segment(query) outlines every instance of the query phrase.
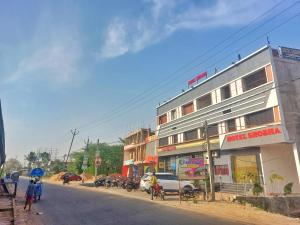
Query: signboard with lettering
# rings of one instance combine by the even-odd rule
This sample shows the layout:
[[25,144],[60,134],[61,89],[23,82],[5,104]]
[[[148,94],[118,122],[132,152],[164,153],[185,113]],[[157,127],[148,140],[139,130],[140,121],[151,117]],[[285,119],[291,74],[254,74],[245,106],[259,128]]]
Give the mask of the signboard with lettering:
[[278,126],[270,126],[265,128],[261,128],[252,130],[244,131],[238,133],[230,134],[226,135],[222,137],[223,141],[221,140],[220,144],[220,148],[223,149],[229,149],[246,147],[263,145],[267,144],[271,144],[285,142],[285,139],[282,128],[280,125],[276,125]]
[[296,49],[284,47],[280,47],[279,49],[281,57],[284,58],[291,59],[295,60],[300,61],[300,49]]
[[178,176],[182,179],[204,179],[206,175],[206,170],[204,162],[204,158],[181,158],[179,159],[178,160]]
[[99,167],[100,166],[102,161],[100,157],[100,151],[96,151],[95,154],[95,166]]
[[188,81],[188,87],[191,87],[193,84],[198,83],[199,80],[205,77],[207,77],[207,72],[203,72],[199,74],[192,79]]

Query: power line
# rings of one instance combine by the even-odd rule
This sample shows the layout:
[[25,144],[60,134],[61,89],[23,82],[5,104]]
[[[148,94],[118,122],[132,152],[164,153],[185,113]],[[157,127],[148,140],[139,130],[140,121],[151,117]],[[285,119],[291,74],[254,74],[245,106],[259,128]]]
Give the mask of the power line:
[[[182,70],[186,68],[198,59],[201,58],[215,49],[220,46],[227,41],[232,39],[232,38],[251,25],[256,21],[262,18],[266,15],[273,11],[276,8],[287,0],[283,0],[272,7],[266,11],[262,14],[255,18],[246,25],[240,29],[236,32],[233,33],[223,40],[211,48],[210,48],[202,54],[194,58],[188,63],[182,66],[174,72],[169,75],[167,79],[162,82],[161,82],[149,89],[137,95],[122,105],[115,108],[111,111],[103,115],[104,118],[106,115],[110,115],[114,113],[119,111],[120,107],[124,105],[125,107],[132,102],[136,101],[138,99],[143,100],[144,98],[143,96],[147,94],[148,92],[153,93],[153,89],[154,90],[160,89],[167,81],[168,83],[170,78],[171,80],[174,74],[175,75],[181,71]],[[95,120],[83,125],[78,127],[78,128],[82,128],[87,127],[95,124],[93,123],[98,121],[99,120]]]
[[[300,15],[299,13],[292,16],[290,17],[278,25],[274,27],[266,32],[265,32],[261,35],[260,35],[237,50],[240,50],[246,47],[248,47],[248,45],[256,41],[257,41],[257,39],[270,33],[287,23],[293,19],[299,16]],[[136,107],[130,107],[132,108],[128,108],[125,112],[119,111],[119,113],[113,116],[109,119],[100,121],[98,123],[88,129],[93,129],[104,123],[110,122],[110,121],[114,119],[120,115],[120,113],[123,114],[135,108]],[[216,62],[219,62],[225,59],[231,55],[232,54],[229,54],[225,56],[225,57],[218,61]],[[153,98],[158,97],[164,92],[160,93]]]

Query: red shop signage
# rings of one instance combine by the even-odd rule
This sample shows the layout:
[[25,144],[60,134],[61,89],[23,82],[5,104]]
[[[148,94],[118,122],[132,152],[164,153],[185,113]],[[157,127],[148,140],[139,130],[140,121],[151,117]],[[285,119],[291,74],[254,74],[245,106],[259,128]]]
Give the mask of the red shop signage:
[[168,146],[161,148],[160,151],[169,151],[176,150],[176,146]]
[[278,128],[267,128],[265,129],[256,131],[252,131],[247,133],[231,135],[226,137],[227,142],[231,142],[243,140],[250,139],[258,138],[267,136],[271,136],[279,134],[281,134],[281,130]]

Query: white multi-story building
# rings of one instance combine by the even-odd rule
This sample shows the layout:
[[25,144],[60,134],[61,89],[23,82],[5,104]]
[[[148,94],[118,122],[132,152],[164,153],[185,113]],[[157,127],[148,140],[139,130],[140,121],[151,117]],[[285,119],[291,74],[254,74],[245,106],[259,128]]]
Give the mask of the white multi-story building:
[[[157,130],[159,165],[159,171],[171,171],[176,173],[177,169],[178,159],[190,157],[205,157],[205,143],[202,125],[205,120],[209,126],[208,131],[212,148],[218,156],[214,158],[216,181],[221,178],[224,183],[242,183],[256,180],[264,184],[266,193],[283,192],[283,186],[289,182],[293,182],[293,192],[300,193],[300,166],[299,162],[300,148],[300,50],[281,47],[279,50],[266,46],[226,68],[186,91],[157,107]],[[275,187],[270,178],[275,177],[274,174],[284,178],[275,180]]]

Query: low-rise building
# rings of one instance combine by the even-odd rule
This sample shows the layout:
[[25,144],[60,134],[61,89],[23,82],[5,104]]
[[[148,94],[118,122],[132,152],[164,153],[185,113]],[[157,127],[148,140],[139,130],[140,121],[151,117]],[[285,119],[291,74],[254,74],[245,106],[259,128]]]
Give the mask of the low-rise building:
[[[293,182],[293,192],[300,193],[300,165],[299,161],[300,145],[300,50],[281,47],[279,50],[266,46],[233,64],[184,92],[157,107],[157,144],[159,160],[159,170],[161,171],[177,173],[179,159],[188,158],[206,157],[206,142],[204,138],[204,131],[203,124],[206,120],[208,127],[207,131],[214,155],[214,172],[216,176],[216,182],[233,183],[243,183],[259,181],[264,185],[266,193],[277,192],[282,192],[285,184]],[[277,175],[283,179],[271,180]]]
[[155,143],[153,139],[152,134],[150,129],[141,128],[129,134],[125,137],[124,152],[124,156],[123,169],[122,174],[125,176],[141,176],[144,174],[145,168],[148,170],[153,167],[157,160],[155,157]]

